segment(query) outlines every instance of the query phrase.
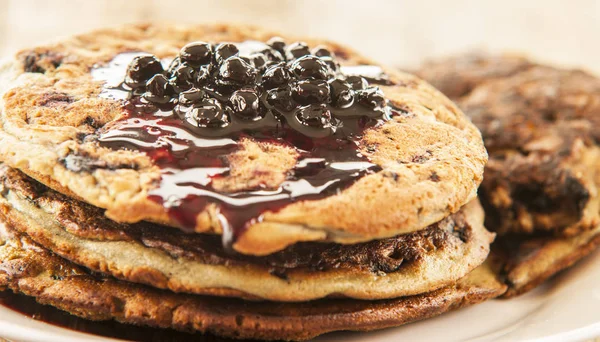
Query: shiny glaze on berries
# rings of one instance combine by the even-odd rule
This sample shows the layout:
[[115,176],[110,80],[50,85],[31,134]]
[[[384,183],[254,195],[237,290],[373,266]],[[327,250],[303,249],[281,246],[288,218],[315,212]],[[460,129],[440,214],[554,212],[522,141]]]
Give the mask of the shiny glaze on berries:
[[[260,221],[264,212],[275,211],[295,201],[320,199],[336,194],[363,176],[381,170],[358,151],[358,144],[365,129],[380,125],[394,115],[395,111],[376,84],[391,84],[380,68],[368,66],[340,67],[332,52],[323,47],[312,49],[302,42],[287,45],[276,37],[265,44],[258,42],[211,44],[197,42],[186,45],[173,61],[163,61],[167,70],[150,76],[144,66],[151,65],[152,70],[159,70],[150,58],[135,63],[138,53],[120,54],[109,65],[95,67],[91,73],[96,79],[106,81],[102,96],[123,101],[125,114],[122,118],[103,128],[99,135],[100,146],[115,149],[129,149],[145,152],[163,172],[160,185],[150,192],[149,198],[163,205],[173,220],[182,228],[190,231],[194,230],[196,217],[210,203],[217,203],[219,221],[224,229],[223,238],[225,245],[232,245],[249,224]],[[211,180],[229,175],[230,169],[224,157],[240,148],[238,142],[244,136],[260,142],[290,146],[298,152],[299,158],[283,183],[276,189],[250,189],[234,193],[224,193],[213,190]],[[132,87],[125,81],[134,77],[137,84],[146,79],[146,87]],[[368,71],[364,78],[352,70],[361,68]]]

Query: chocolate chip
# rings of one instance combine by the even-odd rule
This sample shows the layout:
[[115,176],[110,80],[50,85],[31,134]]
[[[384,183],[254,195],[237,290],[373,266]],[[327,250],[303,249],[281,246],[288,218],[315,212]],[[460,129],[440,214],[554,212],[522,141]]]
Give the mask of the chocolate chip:
[[426,162],[430,159],[432,155],[431,151],[427,150],[424,154],[414,156],[411,161],[414,163],[422,164]]
[[83,122],[85,124],[95,129],[97,129],[101,127],[102,125],[99,123],[93,118],[89,116],[87,116]]
[[79,156],[71,154],[66,157],[61,161],[66,168],[71,171],[76,172],[91,172],[97,169],[107,168],[107,162],[83,156]]
[[40,53],[32,51],[30,53],[26,54],[23,58],[24,71],[34,73],[45,73],[46,69],[44,65],[45,64],[54,68],[58,68],[62,64],[63,56],[55,52],[51,51]]
[[75,172],[92,172],[98,169],[107,169],[111,170],[122,169],[137,169],[137,165],[133,164],[126,164],[110,165],[105,161],[93,158],[89,156],[85,153],[78,154],[70,154],[61,160],[59,161],[69,170]]
[[53,92],[45,93],[37,103],[38,106],[53,107],[64,106],[74,102],[75,100],[69,95],[65,93]]
[[383,173],[383,176],[387,178],[391,178],[394,181],[398,181],[399,177],[399,175],[397,173],[390,171]]
[[282,269],[274,268],[270,270],[269,271],[270,274],[279,278],[285,281],[287,281],[289,280],[288,276],[285,271],[285,269]]

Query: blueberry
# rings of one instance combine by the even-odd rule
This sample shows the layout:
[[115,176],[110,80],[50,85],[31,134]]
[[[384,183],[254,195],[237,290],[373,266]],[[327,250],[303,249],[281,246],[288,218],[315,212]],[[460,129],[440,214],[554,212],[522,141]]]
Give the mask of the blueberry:
[[260,119],[260,102],[259,97],[257,93],[254,89],[243,89],[236,91],[231,95],[230,100],[232,107],[233,113],[238,117],[245,120],[255,120]]
[[310,51],[309,48],[306,43],[302,42],[297,42],[290,44],[285,50],[285,56],[288,60],[292,60],[306,55],[310,55]]
[[169,102],[174,92],[174,89],[165,76],[161,74],[157,74],[148,81],[146,85],[146,92],[142,95],[145,99],[151,102],[158,103],[165,103]]
[[325,103],[329,101],[330,91],[329,85],[326,81],[320,80],[303,80],[295,83],[292,89],[292,96],[295,101],[302,105],[305,105],[319,103]]
[[298,105],[293,101],[291,91],[289,87],[280,88],[272,89],[267,92],[267,102],[273,106],[277,109],[281,111],[288,112],[293,110]]
[[332,119],[331,114],[326,105],[322,104],[312,105],[300,108],[296,116],[299,121],[304,125],[311,127],[319,128],[323,128],[330,127]]
[[346,78],[346,82],[350,84],[354,90],[362,90],[367,88],[368,86],[368,82],[363,77],[357,76],[349,76],[347,77]]
[[283,53],[273,48],[269,48],[262,51],[260,53],[265,56],[266,59],[271,62],[278,62],[285,61],[285,59]]
[[233,85],[238,86],[250,84],[256,82],[257,71],[254,67],[238,57],[231,57],[224,61],[219,69],[218,76],[222,85]]
[[293,61],[290,66],[290,71],[299,79],[304,79],[313,78],[322,80],[326,80],[328,77],[328,65],[319,58],[314,56],[306,55],[308,56],[303,56]]
[[329,82],[332,104],[337,107],[344,108],[349,107],[353,102],[353,93],[351,85],[344,81],[339,79],[335,79]]
[[187,44],[181,49],[180,54],[181,61],[187,63],[192,66],[196,66],[205,65],[210,63],[212,58],[212,46],[208,43],[199,41]]
[[363,90],[357,91],[356,95],[360,104],[373,109],[376,111],[383,111],[383,109],[386,105],[386,100],[384,95],[382,91],[377,87],[372,87]]
[[268,60],[268,59],[264,54],[260,53],[255,53],[250,56],[250,64],[251,64],[258,70],[264,70],[266,67]]
[[186,91],[179,94],[179,96],[178,101],[180,105],[186,106],[190,106],[202,100],[205,96],[205,92],[201,90],[196,88],[192,88],[192,89]]
[[225,113],[221,104],[219,101],[213,98],[209,98],[201,101],[193,106],[187,114],[188,118],[191,118],[198,127],[224,127],[229,123],[229,119]]
[[140,56],[136,56],[129,65],[127,71],[125,82],[128,85],[133,88],[136,88],[142,86],[151,78],[156,74],[160,74],[164,72],[163,66],[158,58],[152,55],[144,55]]
[[180,65],[171,75],[170,83],[174,86],[175,91],[180,92],[185,91],[191,88],[195,85],[197,78],[197,74],[194,68],[190,66],[186,65]]
[[204,85],[209,81],[211,76],[210,73],[211,65],[206,65],[208,66],[202,66],[197,70],[196,75],[196,79],[195,81],[197,85]]
[[215,51],[215,60],[218,65],[222,63],[227,59],[231,57],[236,56],[239,54],[239,49],[234,44],[228,43],[223,43],[216,46]]
[[317,46],[319,47],[314,48],[312,52],[313,55],[320,57],[333,57],[333,53],[329,50],[326,48],[322,46]]
[[320,57],[320,60],[324,62],[328,67],[330,72],[330,74],[336,74],[338,71],[340,67],[340,65],[334,58],[330,57]]
[[286,45],[284,40],[280,37],[273,37],[267,41],[267,45],[271,47],[273,49],[277,51],[283,56],[285,56],[285,49]]
[[262,84],[266,89],[270,89],[281,86],[288,83],[291,77],[290,73],[286,67],[284,61],[275,65],[271,66],[266,70],[262,76]]
[[172,60],[167,69],[167,72],[170,77],[182,64],[183,64],[178,56]]

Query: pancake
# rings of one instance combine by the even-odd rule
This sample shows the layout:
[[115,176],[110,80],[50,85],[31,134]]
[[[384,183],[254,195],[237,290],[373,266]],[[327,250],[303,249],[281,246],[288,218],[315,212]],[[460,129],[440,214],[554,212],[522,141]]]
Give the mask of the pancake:
[[330,296],[366,299],[379,299],[413,295],[432,291],[456,282],[486,260],[493,235],[483,228],[483,212],[477,201],[470,202],[457,213],[421,231],[381,240],[352,245],[317,243],[300,243],[268,256],[256,257],[225,251],[218,236],[206,234],[188,234],[150,223],[140,223],[133,225],[115,223],[103,215],[103,210],[69,198],[50,189],[26,176],[19,171],[3,166],[0,170],[0,215],[17,230],[28,235],[39,244],[55,253],[87,268],[125,280],[179,292],[282,301],[306,301]]
[[[500,234],[515,233],[531,234],[543,232],[569,236],[594,228],[600,221],[598,190],[600,167],[600,135],[596,129],[600,124],[600,80],[582,71],[557,69],[522,61],[519,67],[514,67],[515,59],[496,56],[481,62],[478,74],[491,75],[490,78],[482,77],[472,90],[455,99],[457,103],[481,130],[490,158],[485,170],[485,179],[481,187],[480,198],[486,209],[488,228]],[[452,75],[460,75],[463,69],[460,57],[442,61],[436,68],[434,63],[426,64],[422,76],[445,79]],[[510,70],[505,78],[498,75],[494,70]],[[446,73],[432,74],[431,69],[446,70]],[[455,90],[449,90],[451,94],[460,93]],[[465,60],[470,61],[473,57],[467,56]],[[459,77],[457,83],[464,82]]]
[[600,180],[600,136],[596,129],[600,123],[600,80],[580,70],[568,70],[539,65],[520,57],[508,56],[476,56],[466,55],[427,63],[418,74],[437,85],[457,103],[481,130],[490,156],[479,195],[486,211],[486,226],[500,235],[492,247],[493,258],[499,261],[502,274],[509,288],[504,297],[512,297],[529,291],[559,271],[570,266],[593,251],[599,243],[600,211],[598,195]]
[[499,282],[487,264],[479,267],[455,284],[426,294],[382,301],[365,301],[346,299],[327,299],[304,303],[249,302],[233,299],[176,294],[93,274],[48,252],[24,236],[19,235],[3,224],[0,233],[0,288],[5,288],[34,297],[40,303],[54,306],[74,315],[97,321],[113,319],[124,323],[174,329],[192,332],[205,332],[238,339],[297,340],[309,339],[328,332],[341,330],[366,331],[399,325],[435,316],[447,311],[474,304],[499,295],[505,290],[505,286]]
[[457,100],[463,96],[467,95],[481,84],[491,80],[505,78],[526,70],[535,64],[523,56],[515,54],[504,54],[498,55],[479,52],[480,53],[472,53],[433,60],[425,62],[415,73],[425,80],[431,83],[434,87],[453,100]]
[[501,297],[506,298],[515,297],[533,289],[557,273],[571,266],[595,250],[600,243],[600,225],[595,228],[570,237],[539,237],[535,238],[509,237],[501,238],[494,244],[493,251],[490,257],[497,262],[501,278],[506,282],[508,289]]
[[[64,194],[105,209],[107,217],[120,222],[132,223],[147,220],[196,232],[235,236],[232,246],[237,252],[265,256],[300,241],[325,241],[348,244],[380,239],[418,231],[447,217],[475,198],[487,157],[479,132],[455,105],[428,84],[413,76],[382,68],[385,78],[377,84],[393,108],[395,115],[383,124],[369,128],[354,138],[357,151],[370,167],[359,172],[361,176],[346,186],[338,185],[327,197],[311,195],[279,206],[263,208],[232,235],[225,212],[232,211],[213,202],[182,209],[174,216],[172,206],[180,204],[168,197],[158,201],[152,195],[165,189],[170,174],[158,166],[154,154],[136,150],[111,149],[98,142],[122,128],[126,114],[122,100],[107,98],[106,83],[98,80],[127,53],[146,52],[166,59],[173,58],[185,44],[197,40],[220,42],[266,41],[276,34],[252,27],[215,25],[179,27],[162,25],[131,25],[112,29],[101,30],[21,52],[0,68],[0,160]],[[289,191],[281,186],[290,174],[301,180],[296,168],[300,152],[287,146],[250,137],[235,141],[237,149],[217,160],[228,168],[223,177],[210,179],[216,197],[251,191]],[[330,42],[305,39],[311,48],[321,44],[334,52],[342,66],[376,64],[348,49]]]

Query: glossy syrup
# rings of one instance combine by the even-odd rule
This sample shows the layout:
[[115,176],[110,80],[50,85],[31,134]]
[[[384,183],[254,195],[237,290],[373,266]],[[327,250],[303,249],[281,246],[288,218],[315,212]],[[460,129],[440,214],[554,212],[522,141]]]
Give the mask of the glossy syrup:
[[[96,79],[107,81],[102,96],[124,100],[124,114],[122,118],[103,128],[99,136],[101,146],[117,149],[130,149],[146,153],[162,171],[160,185],[149,193],[150,199],[163,205],[172,219],[187,231],[194,231],[196,216],[210,203],[217,204],[219,221],[224,229],[223,242],[229,247],[245,230],[248,225],[262,219],[262,214],[267,211],[276,211],[295,201],[321,199],[338,193],[366,174],[376,172],[381,169],[358,151],[358,143],[365,129],[379,125],[394,115],[395,109],[388,106],[383,117],[377,118],[355,115],[361,108],[355,106],[345,109],[329,108],[333,112],[344,118],[335,133],[321,138],[309,138],[283,121],[266,118],[263,125],[254,129],[234,129],[225,136],[209,137],[199,133],[196,128],[185,124],[173,109],[172,105],[157,107],[132,94],[121,82],[128,62],[135,54],[126,54],[118,56],[106,66],[94,69],[92,73]],[[228,176],[230,171],[226,156],[234,152],[240,147],[238,141],[244,137],[250,137],[256,141],[289,146],[298,152],[299,157],[294,168],[288,173],[285,181],[275,189],[259,188],[230,193],[217,192],[212,188],[212,180]],[[388,85],[389,81],[377,66],[360,66],[355,69],[344,67],[346,73],[370,73],[366,77],[371,83]]]

